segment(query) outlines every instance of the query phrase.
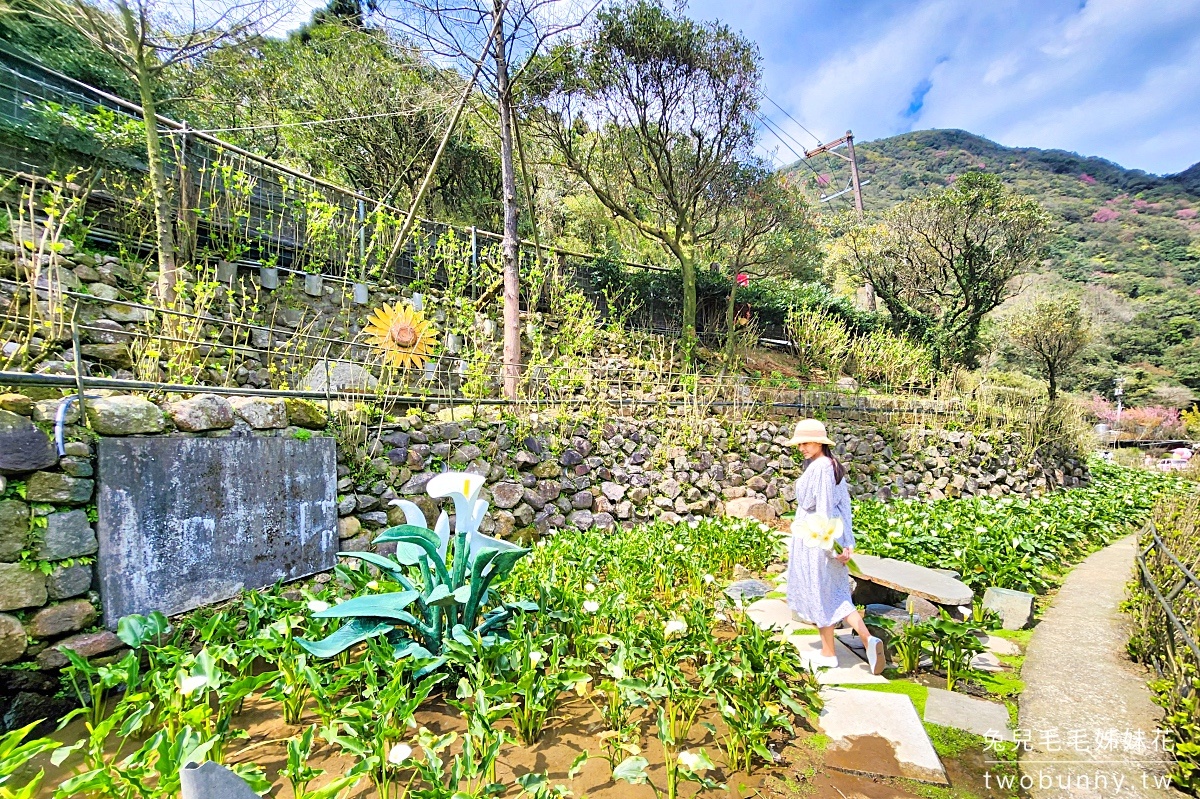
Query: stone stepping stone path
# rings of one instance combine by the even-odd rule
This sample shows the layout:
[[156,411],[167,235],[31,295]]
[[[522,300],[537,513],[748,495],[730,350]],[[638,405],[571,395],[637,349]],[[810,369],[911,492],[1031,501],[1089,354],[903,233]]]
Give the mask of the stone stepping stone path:
[[996,654],[992,651],[985,651],[973,657],[970,664],[971,668],[984,672],[993,673],[1004,671],[1005,667],[999,660]]
[[989,634],[983,641],[986,648],[992,653],[997,656],[1015,656],[1021,653],[1020,647],[1016,644],[1004,638]]
[[825,765],[846,772],[905,778],[942,785],[948,784],[945,771],[910,698],[900,694],[827,687],[822,693],[825,703],[818,722],[820,729],[831,740],[825,752]]
[[732,583],[724,589],[725,595],[736,602],[748,604],[752,601],[766,596],[773,591],[777,590],[776,585],[756,579],[743,579]]
[[1014,733],[1009,729],[1009,713],[1004,705],[930,686],[926,703],[924,720],[930,723],[962,730],[995,740],[1015,741]]

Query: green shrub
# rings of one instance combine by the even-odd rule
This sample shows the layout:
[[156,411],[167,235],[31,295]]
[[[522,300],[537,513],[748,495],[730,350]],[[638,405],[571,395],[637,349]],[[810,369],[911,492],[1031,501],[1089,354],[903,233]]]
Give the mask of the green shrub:
[[896,387],[927,384],[935,374],[932,356],[927,348],[912,342],[883,328],[855,338],[850,347],[852,368],[849,372],[865,383]]
[[802,374],[809,375],[815,372],[822,372],[829,380],[836,380],[850,353],[851,347],[850,335],[841,322],[822,309],[796,308],[788,312],[785,327],[791,350],[797,361],[797,366]]

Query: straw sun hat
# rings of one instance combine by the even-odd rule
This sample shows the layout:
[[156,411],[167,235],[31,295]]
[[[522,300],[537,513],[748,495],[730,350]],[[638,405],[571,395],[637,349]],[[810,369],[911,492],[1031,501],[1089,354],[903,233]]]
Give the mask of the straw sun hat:
[[792,437],[785,443],[789,446],[794,446],[804,443],[819,443],[834,447],[834,443],[827,435],[825,427],[821,421],[814,419],[804,419],[797,423]]

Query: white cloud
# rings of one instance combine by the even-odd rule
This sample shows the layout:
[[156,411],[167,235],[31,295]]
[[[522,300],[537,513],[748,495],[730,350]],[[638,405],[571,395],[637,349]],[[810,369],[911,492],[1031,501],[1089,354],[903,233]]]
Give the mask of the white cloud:
[[[1055,147],[1105,157],[1124,165],[1161,173],[1179,171],[1200,159],[1200,0],[989,0],[921,0],[907,3],[867,0],[852,7],[829,0],[800,8],[788,1],[751,0],[734,15],[707,0],[695,0],[692,12],[698,16],[724,16],[763,46],[767,92],[802,123],[826,141],[851,128],[861,140],[932,127],[965,129],[1011,146]],[[800,141],[813,141],[767,103],[771,117]]]

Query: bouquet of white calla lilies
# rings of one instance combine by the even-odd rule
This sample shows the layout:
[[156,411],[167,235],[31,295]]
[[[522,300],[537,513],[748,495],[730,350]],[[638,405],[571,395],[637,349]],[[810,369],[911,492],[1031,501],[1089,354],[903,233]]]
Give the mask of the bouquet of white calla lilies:
[[[831,518],[820,512],[798,515],[791,527],[792,534],[809,547],[831,551],[835,554],[841,554],[843,548],[839,541],[843,534],[845,527],[844,521],[840,518]],[[851,558],[846,565],[853,574],[861,573]]]

